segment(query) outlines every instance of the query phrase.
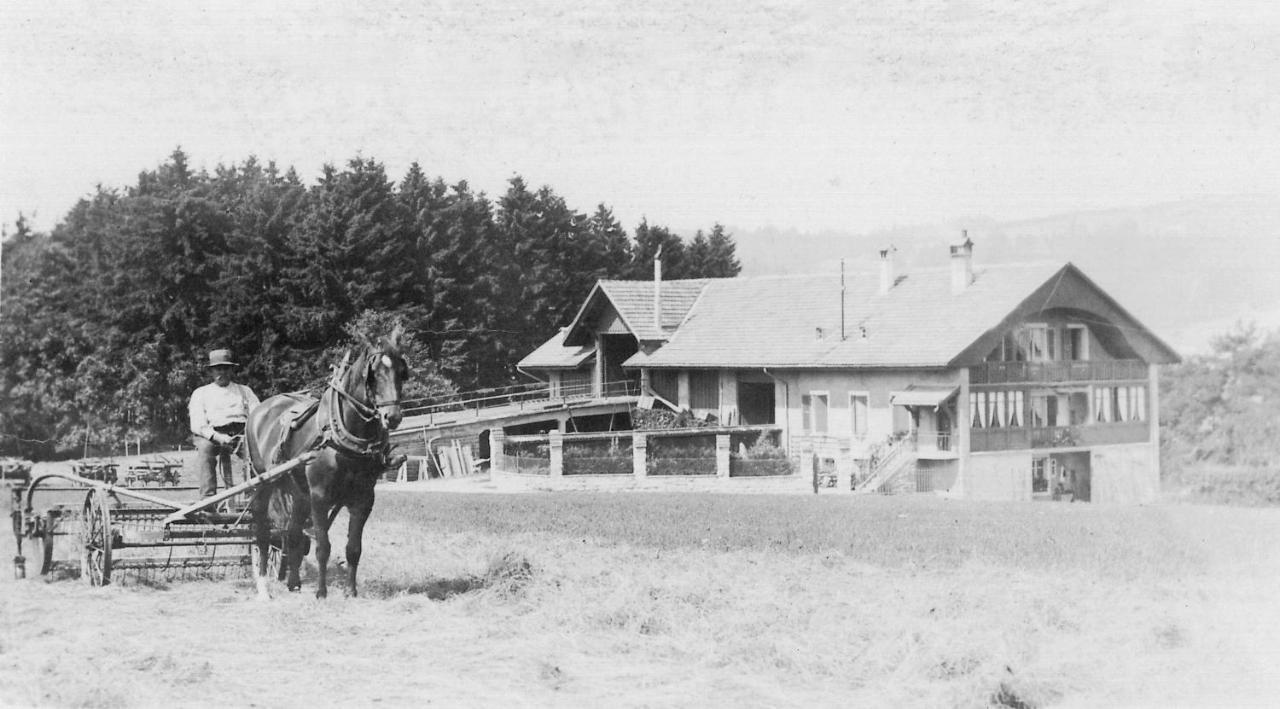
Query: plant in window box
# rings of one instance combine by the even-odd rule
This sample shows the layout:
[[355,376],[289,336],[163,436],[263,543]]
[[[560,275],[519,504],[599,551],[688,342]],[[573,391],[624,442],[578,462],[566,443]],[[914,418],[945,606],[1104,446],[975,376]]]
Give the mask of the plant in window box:
[[1057,447],[1064,447],[1077,445],[1077,431],[1072,427],[1064,427],[1055,432],[1052,440],[1052,444]]

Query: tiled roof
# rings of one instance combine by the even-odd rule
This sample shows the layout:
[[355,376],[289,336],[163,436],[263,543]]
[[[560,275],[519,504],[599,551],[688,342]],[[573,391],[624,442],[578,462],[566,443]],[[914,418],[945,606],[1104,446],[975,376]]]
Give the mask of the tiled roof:
[[564,341],[569,328],[562,328],[558,333],[520,361],[517,366],[522,369],[574,369],[593,356],[595,352],[594,346],[565,347]]
[[899,277],[893,288],[881,295],[878,273],[846,274],[842,325],[841,274],[778,276],[710,280],[682,325],[665,345],[649,355],[640,353],[627,360],[625,366],[686,367],[942,367],[1003,319],[1065,266],[1059,262],[1017,265],[996,265],[975,269],[975,280],[960,294],[951,293],[950,268],[914,270]]
[[[628,367],[715,368],[750,368],[949,367],[965,357],[979,361],[1005,321],[1057,307],[1085,307],[1099,313],[1108,312],[1130,336],[1147,362],[1175,362],[1178,356],[1070,263],[1033,263],[976,267],[973,281],[962,293],[952,294],[950,267],[914,270],[901,275],[887,293],[879,293],[879,272],[845,274],[843,300],[840,273],[664,281],[662,331],[653,326],[653,281],[599,281],[572,324],[521,362],[522,368],[571,368],[592,352],[586,342],[592,317],[612,304],[632,334],[641,340],[667,340],[649,355],[642,350],[622,364]],[[578,340],[584,347],[565,345]]]
[[663,280],[661,287],[662,311],[661,330],[654,326],[653,305],[654,285],[652,281],[600,280],[570,329],[572,334],[582,325],[584,313],[597,304],[601,295],[606,296],[633,335],[640,340],[664,340],[679,325],[698,298],[704,287],[715,279]]

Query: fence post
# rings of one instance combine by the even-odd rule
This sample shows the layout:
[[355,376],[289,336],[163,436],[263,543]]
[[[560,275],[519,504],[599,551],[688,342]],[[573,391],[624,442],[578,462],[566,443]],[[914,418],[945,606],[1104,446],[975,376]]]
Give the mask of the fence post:
[[557,430],[551,430],[548,435],[549,451],[549,477],[556,478],[562,477],[563,473],[563,433]]
[[647,477],[647,457],[648,435],[641,433],[635,433],[632,438],[633,442],[633,476],[638,479]]
[[505,472],[505,433],[500,426],[490,430],[490,469],[491,473],[500,473]]
[[716,474],[717,478],[728,478],[730,474],[731,437],[727,434],[716,434]]

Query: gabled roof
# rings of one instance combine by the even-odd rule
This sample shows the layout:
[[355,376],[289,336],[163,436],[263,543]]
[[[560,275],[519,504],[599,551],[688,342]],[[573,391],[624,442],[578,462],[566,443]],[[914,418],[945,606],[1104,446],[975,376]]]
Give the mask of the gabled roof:
[[563,344],[569,328],[561,328],[558,333],[521,360],[516,367],[523,369],[575,369],[595,355],[595,345],[570,347]]
[[624,363],[624,367],[739,368],[953,367],[981,361],[1002,329],[1034,313],[1052,309],[1078,307],[1068,294],[1086,301],[1085,310],[1106,319],[1142,359],[1155,362],[1177,362],[1177,354],[1142,326],[1071,264],[1041,263],[991,266],[975,269],[975,280],[960,294],[952,294],[949,267],[912,271],[900,277],[888,293],[879,293],[878,273],[845,275],[843,299],[840,274],[805,275],[720,279],[704,282],[699,299],[666,344],[649,354],[639,352]]
[[640,341],[663,341],[678,327],[705,287],[712,279],[664,280],[661,285],[661,329],[654,324],[654,282],[648,281],[601,280],[597,282],[567,330],[564,344],[571,346],[587,344],[586,334],[592,321],[611,306],[630,332]]

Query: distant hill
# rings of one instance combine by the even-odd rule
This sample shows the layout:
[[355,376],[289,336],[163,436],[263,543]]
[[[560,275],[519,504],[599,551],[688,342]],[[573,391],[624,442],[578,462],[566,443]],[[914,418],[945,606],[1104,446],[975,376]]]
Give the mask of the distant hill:
[[974,242],[976,264],[1055,260],[1072,261],[1122,303],[1129,311],[1179,351],[1189,353],[1203,350],[1212,336],[1228,331],[1236,321],[1252,321],[1266,329],[1280,328],[1280,196],[1233,196],[1208,198],[1139,207],[1072,213],[1006,223],[983,218],[913,226],[860,234],[830,232],[802,233],[773,229],[747,230],[732,229],[744,275],[831,271],[843,257],[850,272],[875,266],[878,251],[892,243],[902,264],[934,267],[946,263],[948,245],[959,242],[963,228]]

